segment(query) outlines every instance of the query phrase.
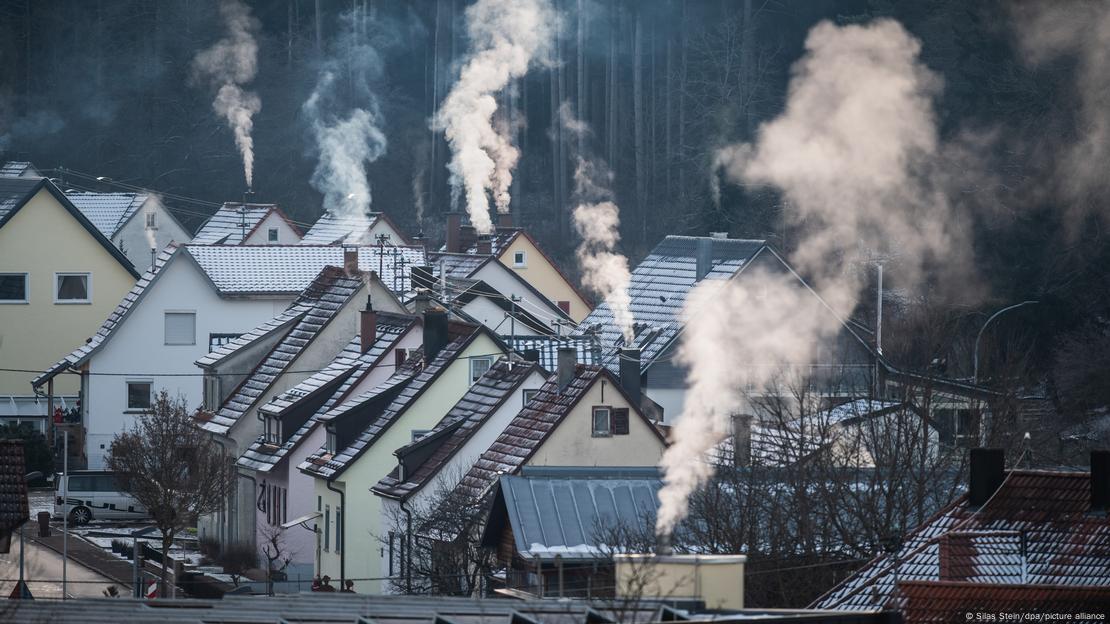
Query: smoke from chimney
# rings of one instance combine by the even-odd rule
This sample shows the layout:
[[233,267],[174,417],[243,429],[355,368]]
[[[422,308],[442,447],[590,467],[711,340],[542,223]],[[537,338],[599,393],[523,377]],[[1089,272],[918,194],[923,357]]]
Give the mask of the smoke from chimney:
[[261,110],[261,102],[256,93],[242,90],[242,85],[253,80],[257,72],[257,58],[258,46],[255,35],[259,28],[259,21],[252,16],[249,8],[239,0],[223,0],[220,5],[220,12],[228,31],[227,35],[211,47],[197,54],[193,61],[193,71],[195,79],[205,79],[218,89],[212,108],[226,120],[233,133],[243,161],[245,181],[248,187],[253,186],[253,171],[254,155],[252,134],[253,116]]
[[604,161],[587,154],[577,153],[590,131],[588,125],[575,117],[568,103],[564,102],[558,110],[563,125],[571,139],[567,142],[576,160],[574,177],[576,206],[573,212],[573,220],[576,230],[582,239],[576,254],[582,273],[582,281],[585,286],[600,296],[608,303],[623,336],[625,346],[631,346],[634,340],[634,320],[629,292],[631,275],[627,258],[615,250],[620,240],[619,223],[619,208],[613,200],[611,188],[613,174]]
[[757,392],[773,390],[783,375],[796,376],[814,357],[816,346],[835,337],[859,300],[866,272],[856,269],[880,254],[895,258],[905,288],[920,284],[924,275],[943,260],[961,268],[967,266],[959,221],[952,214],[942,163],[944,147],[938,136],[932,101],[941,89],[941,79],[919,61],[920,43],[893,20],[883,19],[864,25],[837,26],[824,21],[809,31],[805,55],[794,66],[784,113],[760,127],[756,143],[729,146],[718,153],[714,162],[729,180],[777,188],[791,208],[787,217],[801,232],[790,259],[829,306],[819,303],[791,274],[752,270],[736,281],[702,280],[684,305],[686,327],[678,358],[688,369],[686,402],[661,463],[666,474],[656,532],[668,532],[687,514],[688,496],[714,474],[707,454],[729,434],[731,415],[742,410],[744,397],[737,388],[752,387]]
[[[372,196],[366,168],[386,153],[387,139],[382,129],[382,116],[376,95],[370,86],[382,73],[382,59],[366,34],[354,24],[353,14],[344,14],[342,31],[335,48],[342,53],[326,62],[314,90],[301,109],[311,124],[318,160],[311,181],[314,188],[324,194],[324,209],[339,218],[359,218],[370,211]],[[349,83],[354,87],[349,108],[342,103],[337,83],[338,75],[351,76]]]
[[509,210],[512,173],[519,158],[519,150],[512,144],[511,129],[503,116],[494,122],[498,107],[496,94],[527,73],[531,64],[545,54],[557,16],[547,0],[479,0],[465,10],[470,52],[456,82],[442,104],[433,121],[434,130],[442,130],[453,152],[449,166],[453,200],[465,193],[467,213],[478,234],[490,234],[493,226],[489,213],[489,192],[499,212]]

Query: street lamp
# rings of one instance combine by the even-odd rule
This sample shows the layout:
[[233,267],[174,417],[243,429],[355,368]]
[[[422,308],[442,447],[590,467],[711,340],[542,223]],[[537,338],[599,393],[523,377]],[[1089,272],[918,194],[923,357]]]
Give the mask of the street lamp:
[[1028,305],[1039,303],[1039,301],[1033,300],[1028,300],[1005,307],[997,311],[989,317],[978,332],[974,347],[973,358],[973,385],[978,383],[979,346],[981,338],[986,328],[999,316],[1007,311]]

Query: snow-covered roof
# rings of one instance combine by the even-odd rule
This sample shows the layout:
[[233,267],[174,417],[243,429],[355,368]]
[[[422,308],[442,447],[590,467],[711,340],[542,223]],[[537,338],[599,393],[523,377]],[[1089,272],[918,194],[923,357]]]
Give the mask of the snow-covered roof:
[[[381,220],[385,220],[401,236],[401,232],[388,220],[383,213],[372,212],[367,214],[360,213],[350,214],[336,214],[329,211],[322,215],[304,236],[301,242],[305,244],[321,245],[352,244],[371,245],[377,242],[367,238],[370,230]],[[391,241],[391,244],[407,243],[407,240]]]
[[106,236],[110,238],[116,234],[123,225],[127,223],[136,212],[148,200],[148,195],[144,193],[126,193],[116,192],[106,193],[75,191],[70,190],[65,192],[70,201]]
[[40,174],[30,161],[9,161],[0,166],[0,177],[39,177]]
[[[185,248],[223,296],[250,295],[295,295],[307,287],[324,266],[344,266],[344,248],[337,246],[291,245],[257,246],[223,245],[190,245]],[[367,246],[358,248],[359,270],[378,272],[383,285],[399,295],[409,290],[411,266],[425,263],[424,248],[400,246],[388,247]]]
[[193,245],[241,245],[255,230],[268,215],[274,213],[286,221],[293,230],[299,233],[299,228],[287,218],[278,206],[274,204],[229,203],[222,205],[198,230],[192,240]]

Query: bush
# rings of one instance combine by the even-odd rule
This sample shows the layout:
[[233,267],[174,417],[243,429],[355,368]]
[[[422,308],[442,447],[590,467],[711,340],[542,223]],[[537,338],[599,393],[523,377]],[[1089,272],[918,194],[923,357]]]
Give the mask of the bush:
[[238,585],[238,578],[247,571],[258,566],[258,553],[253,543],[238,543],[229,545],[221,551],[217,561],[222,567],[225,574],[231,575],[236,586]]
[[128,541],[113,539],[111,542],[113,552],[120,554],[124,558],[129,559],[133,559],[133,544]]

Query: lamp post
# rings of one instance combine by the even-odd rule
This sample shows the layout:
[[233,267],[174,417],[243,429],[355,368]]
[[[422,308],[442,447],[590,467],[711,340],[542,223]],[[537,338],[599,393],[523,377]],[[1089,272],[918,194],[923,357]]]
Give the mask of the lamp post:
[[1006,312],[1024,306],[1039,303],[1037,300],[1028,300],[1005,307],[997,311],[989,317],[978,332],[974,347],[973,358],[973,385],[978,383],[979,346],[981,338],[985,330],[997,317]]

